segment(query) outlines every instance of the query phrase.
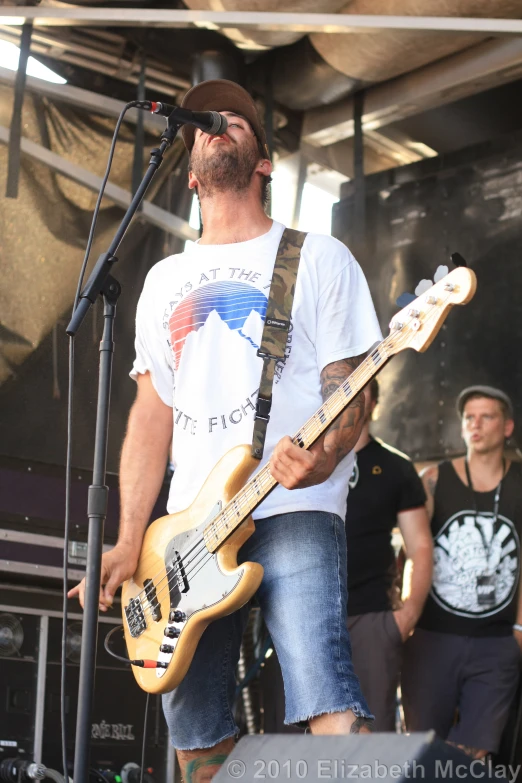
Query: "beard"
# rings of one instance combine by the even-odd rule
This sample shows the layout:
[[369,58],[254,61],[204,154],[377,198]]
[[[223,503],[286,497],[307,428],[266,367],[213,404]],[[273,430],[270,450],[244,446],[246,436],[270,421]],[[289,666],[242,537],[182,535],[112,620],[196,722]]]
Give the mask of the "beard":
[[258,149],[252,144],[244,144],[240,146],[233,142],[217,142],[219,148],[211,150],[206,144],[202,149],[192,152],[190,159],[190,168],[199,181],[198,194],[199,198],[212,196],[217,193],[230,191],[238,193],[245,191],[249,188],[259,157]]

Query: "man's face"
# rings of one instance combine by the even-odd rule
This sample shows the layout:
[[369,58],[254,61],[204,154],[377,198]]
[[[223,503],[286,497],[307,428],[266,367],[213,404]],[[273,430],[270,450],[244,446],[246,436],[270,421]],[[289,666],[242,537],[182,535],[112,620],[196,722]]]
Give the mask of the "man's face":
[[468,400],[465,404],[462,419],[462,436],[468,449],[480,454],[493,451],[503,446],[505,439],[511,436],[514,428],[513,419],[505,419],[501,404],[498,400],[486,397],[476,397]]
[[260,156],[257,140],[250,125],[246,119],[229,111],[220,112],[227,117],[228,125],[226,133],[220,136],[212,136],[196,128],[193,148],[190,157],[189,188],[198,188],[199,198],[227,191],[239,192],[247,190],[252,182],[254,172],[264,165],[268,164],[267,176],[271,170],[270,162]]

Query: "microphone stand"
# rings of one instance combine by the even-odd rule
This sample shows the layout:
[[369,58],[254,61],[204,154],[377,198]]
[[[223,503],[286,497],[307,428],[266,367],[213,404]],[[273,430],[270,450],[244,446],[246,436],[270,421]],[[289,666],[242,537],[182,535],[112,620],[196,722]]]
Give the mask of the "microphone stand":
[[111,273],[112,266],[117,260],[115,254],[140,204],[151,181],[162,162],[164,153],[174,140],[179,129],[183,123],[169,117],[167,127],[161,136],[161,146],[152,150],[148,169],[106,253],[101,254],[81,295],[66,331],[67,335],[74,338],[91,306],[101,293],[104,301],[104,326],[100,349],[99,378],[92,485],[88,489],[88,533],[85,598],[81,650],[73,780],[77,783],[88,783],[91,729],[97,644],[99,594],[104,525],[107,511],[108,488],[105,484],[112,364],[114,350],[113,335],[117,301],[121,292],[121,286]]

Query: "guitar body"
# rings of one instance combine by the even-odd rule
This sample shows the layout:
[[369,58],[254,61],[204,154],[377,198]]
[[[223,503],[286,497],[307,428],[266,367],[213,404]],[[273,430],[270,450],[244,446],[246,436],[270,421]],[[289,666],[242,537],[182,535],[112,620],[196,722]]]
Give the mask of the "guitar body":
[[[188,670],[198,643],[206,627],[214,620],[232,613],[247,603],[260,585],[263,575],[263,567],[250,561],[237,566],[237,553],[256,528],[251,517],[246,518],[214,553],[210,553],[203,540],[203,533],[208,524],[239,491],[259,463],[250,456],[250,446],[238,446],[229,451],[213,469],[192,505],[184,511],[162,517],[151,524],[146,532],[137,570],[132,578],[122,585],[122,599],[124,630],[129,658],[163,663],[167,668],[143,668],[134,666],[133,671],[139,685],[148,693],[164,693],[176,688]],[[166,645],[173,650],[160,651]]]

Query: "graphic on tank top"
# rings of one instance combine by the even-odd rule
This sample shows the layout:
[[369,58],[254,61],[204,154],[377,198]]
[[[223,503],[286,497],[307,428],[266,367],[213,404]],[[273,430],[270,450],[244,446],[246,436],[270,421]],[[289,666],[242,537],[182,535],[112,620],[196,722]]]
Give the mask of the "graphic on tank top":
[[434,569],[431,593],[434,600],[446,611],[463,617],[478,618],[490,616],[504,609],[512,601],[518,582],[520,555],[520,540],[512,521],[499,513],[496,523],[492,513],[463,510],[450,517],[434,538]]

